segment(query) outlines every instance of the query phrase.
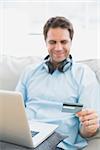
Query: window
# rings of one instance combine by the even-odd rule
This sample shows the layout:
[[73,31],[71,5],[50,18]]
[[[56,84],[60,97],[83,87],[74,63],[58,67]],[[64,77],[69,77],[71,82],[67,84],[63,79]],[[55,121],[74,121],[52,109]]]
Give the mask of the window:
[[51,2],[44,0],[46,1],[41,1],[41,2],[33,0],[19,0],[21,1],[15,0],[10,0],[6,1],[2,0],[0,3],[0,54],[3,54],[19,56],[26,56],[30,55],[41,56],[47,55],[47,52],[42,31],[43,26],[47,19],[52,16],[64,16],[72,21],[75,31],[71,53],[77,59],[96,58],[100,57],[99,48],[100,50],[100,44],[98,40],[100,39],[100,4],[99,0],[81,1],[77,2],[70,0],[70,2],[66,0],[67,1],[51,1]]

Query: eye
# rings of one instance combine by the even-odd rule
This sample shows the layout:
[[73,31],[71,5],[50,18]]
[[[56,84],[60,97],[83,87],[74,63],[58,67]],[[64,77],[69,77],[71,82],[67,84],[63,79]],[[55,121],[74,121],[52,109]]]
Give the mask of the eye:
[[56,41],[51,40],[49,41],[48,42],[48,43],[54,45],[52,44],[56,44]]
[[68,44],[70,42],[67,40],[63,40],[62,39],[61,44]]

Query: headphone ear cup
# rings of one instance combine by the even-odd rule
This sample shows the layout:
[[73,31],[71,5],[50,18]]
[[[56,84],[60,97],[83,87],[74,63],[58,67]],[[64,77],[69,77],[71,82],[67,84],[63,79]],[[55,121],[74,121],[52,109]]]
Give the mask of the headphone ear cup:
[[72,63],[72,61],[69,61],[65,60],[59,65],[58,69],[60,72],[64,72],[68,70],[70,67],[71,69]]
[[72,64],[72,62],[67,62],[65,66],[63,68],[63,72],[64,72],[71,68]]
[[58,69],[60,72],[64,72],[63,69],[65,65],[64,61],[59,65]]
[[46,63],[45,61],[46,67],[49,73],[52,74],[55,70],[55,69],[50,61],[46,61]]

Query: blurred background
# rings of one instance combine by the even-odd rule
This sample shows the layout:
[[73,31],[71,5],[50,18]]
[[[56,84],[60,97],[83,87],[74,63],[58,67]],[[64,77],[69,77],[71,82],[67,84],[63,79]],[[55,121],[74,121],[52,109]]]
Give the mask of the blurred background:
[[46,54],[47,56],[47,50],[45,45],[44,38],[42,32],[43,27],[45,23],[50,17],[55,16],[63,16],[69,19],[73,24],[75,32],[72,46],[71,53],[73,55],[74,59],[79,60],[96,58],[100,58],[100,41],[99,43],[100,35],[100,0],[46,0],[40,0],[42,1],[36,0],[0,0],[0,55],[4,55],[17,56],[19,57],[24,56],[34,56],[45,57]]

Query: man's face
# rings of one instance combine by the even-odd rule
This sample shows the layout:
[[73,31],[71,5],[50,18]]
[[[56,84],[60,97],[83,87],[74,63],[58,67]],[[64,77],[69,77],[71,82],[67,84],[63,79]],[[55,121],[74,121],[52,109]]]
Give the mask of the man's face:
[[50,28],[47,34],[46,45],[51,59],[52,63],[57,64],[65,59],[69,56],[71,44],[71,40],[70,38],[69,31],[67,29],[63,29],[58,27],[59,28]]

